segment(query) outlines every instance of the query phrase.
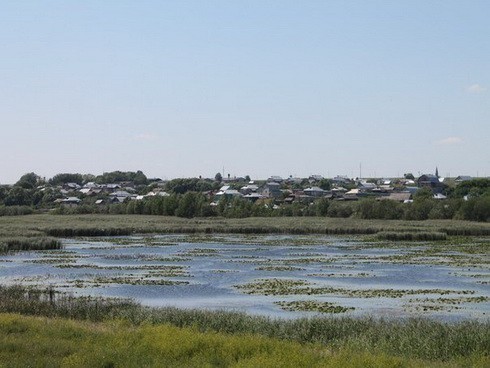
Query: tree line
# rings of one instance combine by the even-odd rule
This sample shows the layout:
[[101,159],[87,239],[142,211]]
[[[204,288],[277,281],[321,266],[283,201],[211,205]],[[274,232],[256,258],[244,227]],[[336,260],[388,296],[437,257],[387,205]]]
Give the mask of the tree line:
[[[418,190],[414,195],[413,203],[401,203],[390,200],[378,200],[374,198],[364,198],[357,201],[341,201],[322,198],[310,204],[297,202],[290,204],[276,203],[271,199],[260,200],[254,203],[241,198],[230,198],[225,196],[216,204],[212,203],[212,193],[220,188],[220,182],[210,179],[186,178],[174,179],[166,182],[164,189],[171,195],[147,197],[142,200],[129,200],[123,203],[95,205],[96,197],[86,197],[80,206],[73,208],[56,207],[55,200],[64,197],[57,186],[69,183],[81,184],[90,181],[103,183],[132,181],[140,193],[147,193],[155,188],[156,184],[152,184],[141,171],[133,172],[114,171],[97,176],[76,174],[58,174],[47,181],[34,173],[25,174],[12,187],[0,186],[0,216],[29,214],[41,209],[54,209],[53,213],[101,213],[124,214],[142,214],[187,217],[188,218],[218,216],[233,218],[282,216],[306,216],[355,217],[365,219],[397,219],[414,220],[437,219],[458,219],[476,221],[490,221],[490,179],[475,179],[464,182],[448,190],[448,200],[434,200],[432,190],[425,188]],[[321,184],[325,187],[330,186],[329,181],[325,180]]]
[[66,208],[60,207],[54,211],[59,214],[83,214],[94,213],[175,216],[189,218],[219,216],[229,218],[263,217],[300,216],[312,216],[345,218],[350,217],[365,219],[408,220],[447,219],[457,219],[475,221],[490,221],[490,195],[465,200],[456,198],[441,201],[428,196],[421,195],[415,196],[413,203],[401,203],[390,200],[378,200],[371,198],[367,198],[356,201],[339,201],[322,198],[310,204],[295,203],[276,206],[272,200],[260,200],[254,203],[241,198],[224,198],[215,205],[210,204],[209,198],[201,193],[193,192],[187,192],[183,194],[174,194],[164,197],[158,196],[150,197],[137,201],[133,200],[122,203],[105,205],[83,205],[72,208]]

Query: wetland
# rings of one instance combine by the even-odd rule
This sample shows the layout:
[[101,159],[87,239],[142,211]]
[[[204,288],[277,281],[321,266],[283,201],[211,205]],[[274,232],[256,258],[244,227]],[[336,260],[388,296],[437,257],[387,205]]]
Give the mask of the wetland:
[[61,238],[62,249],[8,253],[0,255],[0,283],[4,285],[21,285],[34,288],[50,287],[57,291],[75,295],[131,299],[146,306],[231,311],[270,317],[295,318],[322,315],[350,316],[354,317],[369,316],[386,318],[427,317],[448,321],[469,320],[487,321],[490,308],[490,293],[488,286],[490,271],[489,240],[485,237],[454,237],[439,241],[397,241],[383,240],[367,235],[293,235],[277,234],[255,235],[225,234],[142,234],[125,236]]

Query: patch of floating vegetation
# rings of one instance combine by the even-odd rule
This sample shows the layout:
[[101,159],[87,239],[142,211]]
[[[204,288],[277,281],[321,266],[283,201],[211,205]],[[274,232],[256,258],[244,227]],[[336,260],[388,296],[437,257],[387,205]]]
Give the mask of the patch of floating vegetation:
[[114,250],[127,249],[140,248],[144,248],[148,247],[145,245],[140,244],[136,245],[118,246],[112,246],[114,245],[108,246],[90,246],[84,247],[84,249],[91,250],[102,250],[100,249],[109,250]]
[[110,277],[102,276],[98,276],[91,280],[74,280],[75,283],[79,282],[98,285],[105,284],[114,284],[137,285],[167,286],[174,285],[187,285],[190,283],[186,281],[179,281],[163,279],[157,279],[145,277],[125,276],[114,276]]
[[241,272],[237,270],[223,269],[215,269],[213,270],[209,270],[209,272],[218,274],[231,273],[237,273]]
[[434,289],[349,289],[329,287],[316,287],[304,280],[290,279],[280,279],[274,278],[272,279],[262,279],[250,283],[239,285],[235,285],[236,289],[242,290],[247,294],[274,295],[328,295],[332,294],[358,298],[399,298],[410,295],[430,294],[447,295],[451,294],[460,295],[474,294],[475,292],[471,290],[456,290]]
[[219,254],[218,250],[214,249],[206,248],[193,248],[195,249],[190,249],[182,252],[179,254],[186,256],[188,256],[197,257],[195,256],[202,257],[216,256]]
[[44,281],[50,278],[52,276],[50,275],[36,275],[34,276],[24,276],[16,278],[13,279],[13,282],[16,283],[20,283],[27,282],[27,283]]
[[322,277],[331,278],[329,277],[336,278],[364,278],[375,277],[375,275],[369,273],[361,272],[359,273],[317,273],[309,274],[306,276],[315,277]]
[[489,297],[481,296],[477,296],[473,297],[445,298],[419,298],[409,299],[407,304],[403,308],[407,311],[425,312],[438,311],[444,311],[449,312],[453,310],[459,310],[463,308],[461,305],[464,304],[477,303],[481,303],[488,302],[490,299]]
[[115,270],[122,271],[126,270],[131,271],[149,271],[149,273],[156,275],[168,277],[190,277],[190,274],[184,270],[188,267],[169,265],[150,265],[128,266],[105,266],[90,264],[62,264],[55,267],[62,268],[89,269],[102,270]]
[[255,270],[260,271],[297,271],[304,270],[304,268],[289,266],[263,266],[255,268]]
[[454,275],[458,276],[462,276],[474,278],[490,278],[490,273],[484,274],[477,274],[459,273],[451,273]]
[[84,240],[90,243],[98,242],[105,244],[115,245],[120,246],[116,248],[121,248],[121,246],[127,247],[156,246],[174,246],[179,244],[174,240],[167,240],[156,237],[150,236],[144,237],[112,237],[106,238],[102,237],[92,238],[87,237],[83,238],[80,238],[80,240]]
[[306,257],[302,258],[298,258],[282,259],[278,261],[286,265],[291,264],[309,264],[316,263],[320,264],[325,263],[330,263],[334,261],[334,259],[333,258],[321,257]]
[[319,235],[307,236],[300,236],[296,235],[292,236],[288,235],[276,235],[270,236],[246,234],[242,235],[200,235],[193,234],[193,235],[182,236],[172,239],[176,242],[195,243],[204,243],[208,244],[213,243],[223,243],[237,245],[250,245],[273,246],[294,246],[317,245],[330,245],[331,238],[317,236]]
[[47,250],[37,251],[37,253],[41,254],[44,256],[57,256],[74,255],[78,255],[77,252],[72,250],[59,249],[57,250]]
[[304,311],[324,313],[333,314],[343,313],[356,309],[352,307],[346,307],[337,305],[333,303],[327,302],[322,302],[310,300],[303,300],[299,301],[293,301],[289,302],[283,301],[273,303],[279,305],[283,309],[289,311]]
[[292,253],[288,254],[288,256],[293,257],[302,257],[300,258],[307,257],[321,257],[325,256],[321,253],[309,252],[305,252],[301,253]]
[[148,254],[121,254],[117,255],[105,255],[101,257],[109,260],[129,260],[144,261],[167,262],[179,262],[190,261],[192,258],[177,256],[167,257],[163,257],[158,255]]
[[477,296],[473,297],[469,297],[447,298],[423,298],[425,299],[419,298],[409,299],[408,302],[413,303],[432,303],[445,304],[456,305],[468,303],[479,303],[486,302],[490,301],[490,298],[485,296]]
[[[484,255],[479,257],[462,254],[440,253],[412,252],[408,252],[410,253],[391,255],[383,255],[361,256],[355,258],[356,263],[386,263],[412,265],[431,265],[453,267],[463,267],[486,268],[490,263],[490,259]],[[344,255],[343,258],[349,258],[352,256]]]
[[66,264],[77,261],[76,260],[76,258],[70,258],[66,257],[68,258],[44,258],[28,260],[24,260],[23,263],[42,264]]

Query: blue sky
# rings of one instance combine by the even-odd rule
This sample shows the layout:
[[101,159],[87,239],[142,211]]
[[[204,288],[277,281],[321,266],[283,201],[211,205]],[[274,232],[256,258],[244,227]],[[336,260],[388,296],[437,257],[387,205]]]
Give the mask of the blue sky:
[[202,176],[211,177],[224,168],[225,174],[263,178],[273,175],[307,176],[311,174],[358,176],[361,162],[363,176],[396,176],[408,172],[433,172],[438,165],[440,175],[490,175],[490,1],[69,1],[10,1],[0,2],[0,183],[14,183],[22,174],[33,171],[46,178],[62,172],[99,173],[116,170],[143,170],[148,176],[165,178]]

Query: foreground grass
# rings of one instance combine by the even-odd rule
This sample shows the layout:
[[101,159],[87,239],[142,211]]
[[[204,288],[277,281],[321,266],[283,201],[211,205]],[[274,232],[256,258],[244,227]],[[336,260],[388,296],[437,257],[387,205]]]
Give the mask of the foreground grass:
[[364,352],[348,346],[338,349],[334,349],[316,344],[302,344],[249,334],[233,335],[215,332],[200,332],[195,328],[180,328],[168,325],[146,325],[134,326],[121,322],[114,321],[102,323],[93,323],[54,318],[29,317],[12,314],[0,314],[0,367],[141,367],[432,367],[454,367],[463,366],[486,367],[490,361],[487,357],[460,358],[452,361],[440,362],[391,356],[380,352]]
[[[472,321],[450,324],[424,319],[413,319],[400,321],[365,318],[316,318],[292,320],[280,320],[222,311],[182,310],[171,308],[154,309],[145,307],[129,301],[94,298],[80,298],[55,293],[51,290],[35,290],[17,286],[7,287],[1,286],[0,291],[0,311],[51,318],[31,321],[48,321],[44,324],[59,323],[53,330],[64,331],[63,322],[68,326],[94,326],[93,330],[107,333],[86,339],[95,341],[93,346],[80,341],[73,344],[94,352],[93,360],[75,360],[85,358],[83,353],[74,353],[69,348],[44,347],[48,355],[52,349],[59,352],[53,356],[60,361],[53,366],[73,361],[66,357],[75,354],[74,366],[99,366],[93,362],[103,362],[106,354],[116,366],[121,362],[116,352],[120,348],[126,351],[133,351],[124,344],[131,342],[135,350],[131,353],[137,356],[148,354],[150,361],[140,360],[151,367],[160,359],[168,360],[170,366],[234,366],[348,366],[358,367],[411,366],[488,366],[490,362],[490,324]],[[28,341],[36,341],[27,334],[12,346],[16,334],[4,332],[0,346],[7,346],[0,354],[0,362],[11,361],[3,359],[1,354],[13,354],[12,361],[26,359],[21,351],[29,352]],[[68,337],[67,345],[72,346],[71,339],[82,334],[78,332],[60,332],[57,336],[55,332],[45,339],[52,340],[55,344]],[[74,324],[66,319],[90,322],[95,324]],[[167,332],[171,336],[182,334],[183,343],[178,338],[164,337]],[[170,348],[160,344],[160,340],[171,341]],[[179,344],[188,347],[185,354],[181,352]],[[42,346],[45,336],[34,346]],[[138,366],[138,358],[134,358],[134,366]],[[29,364],[40,367],[45,364]],[[17,346],[24,341],[25,347]],[[173,346],[175,351],[166,351]]]

